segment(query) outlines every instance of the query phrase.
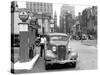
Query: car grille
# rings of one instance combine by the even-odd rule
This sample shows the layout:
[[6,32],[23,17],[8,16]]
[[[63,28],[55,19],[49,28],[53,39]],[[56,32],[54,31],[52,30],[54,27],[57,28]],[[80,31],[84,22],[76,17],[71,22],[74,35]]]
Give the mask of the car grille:
[[58,56],[58,60],[65,60],[66,54],[66,46],[63,45],[59,45],[58,48],[57,52]]

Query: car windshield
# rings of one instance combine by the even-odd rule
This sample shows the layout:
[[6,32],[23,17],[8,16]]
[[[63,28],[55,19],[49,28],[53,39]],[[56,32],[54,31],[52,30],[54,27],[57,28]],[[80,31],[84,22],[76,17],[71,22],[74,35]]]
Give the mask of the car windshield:
[[68,39],[68,37],[67,36],[55,35],[54,36],[50,36],[50,40],[53,41],[67,41]]

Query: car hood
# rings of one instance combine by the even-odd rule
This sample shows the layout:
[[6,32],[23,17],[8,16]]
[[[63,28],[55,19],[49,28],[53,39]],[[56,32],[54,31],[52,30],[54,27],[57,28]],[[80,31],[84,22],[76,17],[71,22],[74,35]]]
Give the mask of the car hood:
[[61,45],[68,45],[68,41],[50,41],[50,44],[54,45],[58,45],[56,46]]

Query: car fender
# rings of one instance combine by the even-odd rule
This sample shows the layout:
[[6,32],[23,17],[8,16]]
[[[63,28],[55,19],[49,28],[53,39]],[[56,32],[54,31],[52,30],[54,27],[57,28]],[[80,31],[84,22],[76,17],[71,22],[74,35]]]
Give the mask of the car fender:
[[73,51],[71,51],[69,55],[69,57],[68,59],[72,60],[70,59],[77,60],[78,56],[78,53]]
[[51,59],[56,57],[56,55],[50,50],[46,50],[45,55],[45,59]]

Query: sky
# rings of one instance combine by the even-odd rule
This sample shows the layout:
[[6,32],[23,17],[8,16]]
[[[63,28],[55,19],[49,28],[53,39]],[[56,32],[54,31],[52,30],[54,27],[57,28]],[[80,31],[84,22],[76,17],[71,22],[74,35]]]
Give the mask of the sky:
[[[59,27],[59,19],[61,6],[64,4],[53,4],[53,16],[56,10],[57,16],[57,24]],[[77,16],[79,12],[81,12],[86,8],[91,7],[87,5],[71,5],[75,7],[75,16]],[[19,8],[25,8],[26,6],[25,2],[23,1],[19,2],[18,3]]]

